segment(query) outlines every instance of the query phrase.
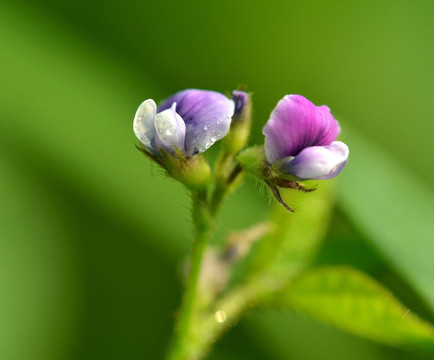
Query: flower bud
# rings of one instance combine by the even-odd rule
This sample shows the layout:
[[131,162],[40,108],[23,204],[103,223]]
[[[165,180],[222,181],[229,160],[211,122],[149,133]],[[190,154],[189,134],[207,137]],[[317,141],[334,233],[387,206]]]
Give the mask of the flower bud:
[[222,94],[212,91],[189,89],[177,93],[165,100],[158,108],[155,102],[151,99],[144,101],[139,107],[136,113],[133,124],[134,133],[141,142],[140,150],[148,157],[167,170],[169,175],[193,190],[200,190],[210,184],[211,170],[202,153],[228,133],[235,108],[235,102]]
[[335,141],[340,131],[339,125],[330,112],[328,106],[315,106],[311,101],[300,95],[287,95],[280,101],[272,112],[269,119],[263,129],[265,137],[265,152],[268,161],[273,164],[273,168],[284,176],[290,176],[297,180],[318,180],[327,179],[337,176],[343,169],[347,163],[349,152],[348,147],[340,141]]
[[335,140],[340,131],[339,125],[330,112],[328,106],[316,106],[301,95],[287,95],[280,101],[272,112],[269,119],[263,129],[265,140],[264,148],[260,147],[249,148],[239,155],[238,160],[245,171],[264,181],[277,201],[283,205],[288,211],[293,211],[283,200],[279,192],[278,187],[290,188],[305,192],[309,192],[315,189],[307,189],[297,182],[301,180],[319,180],[332,178],[339,174],[346,165],[349,153],[348,147],[343,143]]
[[232,99],[235,103],[235,109],[231,124],[230,130],[226,137],[222,141],[222,146],[227,153],[234,155],[244,148],[247,143],[250,134],[252,106],[250,94],[235,89],[232,93]]
[[184,155],[190,157],[196,154],[204,152],[217,141],[225,137],[229,130],[235,107],[234,101],[217,92],[203,90],[192,89],[179,92],[165,100],[158,108],[152,99],[145,100],[139,107],[134,118],[133,128],[137,137],[146,148],[152,153],[159,157],[159,149],[169,153],[175,153],[175,147]]

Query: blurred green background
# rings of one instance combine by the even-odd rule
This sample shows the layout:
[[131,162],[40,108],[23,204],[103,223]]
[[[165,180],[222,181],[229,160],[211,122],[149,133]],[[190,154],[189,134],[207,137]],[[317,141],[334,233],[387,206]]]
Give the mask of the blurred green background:
[[[179,268],[190,246],[189,198],[182,186],[167,179],[136,150],[132,121],[137,106],[146,98],[160,100],[183,88],[201,88],[227,92],[244,83],[254,95],[254,127],[250,143],[262,143],[261,129],[278,100],[287,93],[303,94],[317,104],[328,104],[343,126],[342,136],[351,149],[349,164],[340,179],[337,205],[329,233],[316,260],[317,264],[349,264],[368,273],[389,288],[404,304],[432,323],[434,319],[433,170],[434,90],[434,1],[226,1],[101,1],[5,0],[0,3],[0,205],[0,360],[103,359],[162,359],[180,296]],[[219,343],[208,359],[420,359],[422,355],[394,349],[352,336],[291,311],[252,312]],[[245,187],[229,200],[222,215],[221,234],[247,226],[267,215],[270,200],[260,193],[254,181],[247,180]]]

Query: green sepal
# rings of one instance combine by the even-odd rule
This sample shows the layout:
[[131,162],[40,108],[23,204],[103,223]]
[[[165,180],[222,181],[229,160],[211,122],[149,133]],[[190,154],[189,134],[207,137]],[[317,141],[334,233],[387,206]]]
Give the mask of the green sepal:
[[184,185],[191,190],[198,191],[205,189],[210,184],[211,178],[211,169],[203,154],[199,154],[188,157],[175,147],[174,146],[175,155],[161,151],[164,167],[167,171],[169,176],[170,176]]
[[233,116],[230,129],[227,135],[221,141],[224,151],[232,155],[236,154],[246,146],[250,132],[251,125],[252,119],[252,106],[251,97],[249,93],[246,104],[243,107],[239,114]]
[[257,146],[246,149],[238,155],[237,159],[242,168],[248,173],[262,180],[265,180],[273,176],[274,171],[269,163],[266,158],[264,148],[263,146]]
[[143,145],[135,147],[140,151],[149,159],[159,165],[167,171],[167,175],[183,184],[192,191],[200,191],[206,188],[210,184],[211,178],[211,170],[209,164],[207,163],[203,154],[199,154],[189,157],[184,154],[176,147],[174,147],[174,154],[167,152],[162,149],[159,152],[159,156],[151,152],[145,147]]
[[310,192],[316,189],[307,189],[297,181],[298,180],[294,176],[283,174],[277,170],[275,166],[269,163],[266,157],[263,145],[255,147],[249,148],[239,154],[237,159],[242,168],[247,172],[263,181],[266,184],[274,198],[288,211],[293,212],[293,209],[286,204],[281,196],[278,188],[289,188],[303,192]]
[[165,167],[164,166],[160,158],[158,157],[153,153],[148,150],[144,145],[140,144],[141,145],[135,145],[138,150],[146,157],[150,160],[155,162],[161,166]]

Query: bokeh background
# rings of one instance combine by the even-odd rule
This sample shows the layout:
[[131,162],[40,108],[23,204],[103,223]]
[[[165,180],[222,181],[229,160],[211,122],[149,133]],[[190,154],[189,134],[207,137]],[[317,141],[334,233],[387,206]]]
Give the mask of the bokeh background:
[[[350,162],[339,180],[339,191],[331,228],[315,262],[319,264],[348,264],[363,270],[388,287],[407,306],[432,323],[434,319],[433,168],[434,90],[434,2],[430,0],[304,1],[105,1],[3,0],[0,9],[0,360],[132,359],[158,359],[163,357],[180,297],[179,268],[190,247],[189,198],[181,185],[167,179],[136,150],[132,121],[137,106],[146,98],[162,99],[183,88],[201,88],[227,92],[243,84],[254,95],[254,125],[250,143],[262,143],[261,128],[278,100],[286,93],[301,93],[317,104],[328,104],[343,126],[342,136],[351,148]],[[395,349],[353,336],[288,310],[254,312],[230,331],[208,359],[292,359],[296,360],[337,359],[425,359],[424,355]],[[221,218],[221,233],[244,228],[265,216],[270,208],[269,198],[260,194],[255,182],[250,180],[227,204]]]

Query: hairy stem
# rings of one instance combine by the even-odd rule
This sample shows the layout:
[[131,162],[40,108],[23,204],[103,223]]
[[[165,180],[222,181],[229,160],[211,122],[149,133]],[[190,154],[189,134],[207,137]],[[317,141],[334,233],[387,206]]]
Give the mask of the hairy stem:
[[218,161],[216,168],[216,183],[212,198],[208,203],[206,192],[193,193],[193,208],[192,217],[195,228],[195,236],[192,250],[189,273],[183,298],[175,330],[175,335],[169,351],[168,360],[188,360],[199,359],[198,354],[211,345],[211,337],[206,342],[202,333],[201,318],[201,310],[198,297],[198,289],[203,257],[206,248],[210,238],[215,218],[225,197],[229,191],[232,184],[242,170],[240,166],[233,166],[233,155],[223,152]]
[[193,194],[193,209],[192,216],[195,228],[195,237],[191,257],[189,272],[185,290],[175,330],[175,335],[170,350],[168,360],[185,360],[194,359],[191,355],[192,351],[198,339],[195,328],[195,318],[198,313],[198,298],[198,287],[203,256],[211,234],[211,228],[212,220],[210,214],[205,192]]
[[223,297],[208,311],[204,313],[198,326],[198,333],[200,333],[201,341],[194,343],[191,349],[192,359],[203,359],[210,351],[214,343],[220,339],[226,331],[236,324],[243,314],[249,309],[256,306],[260,302],[266,299],[268,295],[280,287],[281,283],[270,282],[269,279],[256,278],[250,282],[239,286],[233,289]]

